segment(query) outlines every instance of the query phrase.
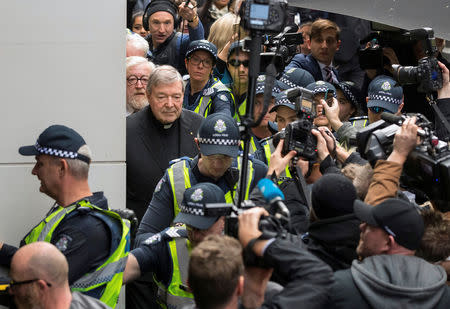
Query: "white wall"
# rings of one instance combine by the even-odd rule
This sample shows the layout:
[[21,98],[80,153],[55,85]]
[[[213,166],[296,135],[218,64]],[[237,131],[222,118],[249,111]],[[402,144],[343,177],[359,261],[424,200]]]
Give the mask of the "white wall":
[[0,208],[0,241],[18,245],[20,240],[45,214],[52,204],[51,200],[38,192],[39,181],[30,174],[35,158],[19,156],[18,146],[34,144],[38,134],[51,124],[65,124],[77,130],[85,139],[92,149],[94,158],[90,174],[90,183],[93,190],[104,190],[112,208],[125,208],[125,53],[126,1],[88,0],[69,1],[65,0],[15,0],[11,1],[1,0],[0,5]]

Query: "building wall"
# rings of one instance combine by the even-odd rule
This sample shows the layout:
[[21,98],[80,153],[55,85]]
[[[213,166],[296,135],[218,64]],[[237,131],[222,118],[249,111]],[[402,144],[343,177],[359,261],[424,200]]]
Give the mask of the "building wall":
[[69,1],[65,0],[50,0],[34,1],[22,0],[18,1],[0,1],[0,100],[1,104],[0,123],[0,241],[17,245],[22,237],[43,217],[54,202],[39,192],[39,181],[31,173],[35,157],[23,157],[18,154],[18,146],[34,144],[39,133],[52,124],[62,124],[72,127],[83,136],[93,151],[93,162],[90,174],[90,184],[93,191],[103,190],[108,198],[111,208],[125,208],[125,53],[126,1],[88,0]]

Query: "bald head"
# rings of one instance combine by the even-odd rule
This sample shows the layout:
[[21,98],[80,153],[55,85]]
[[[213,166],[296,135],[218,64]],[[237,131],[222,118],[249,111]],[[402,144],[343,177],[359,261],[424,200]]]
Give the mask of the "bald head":
[[68,284],[68,264],[64,255],[52,244],[45,242],[35,242],[20,248],[14,255],[11,264],[11,275],[15,278],[20,278],[35,279],[33,278],[45,280],[55,286]]

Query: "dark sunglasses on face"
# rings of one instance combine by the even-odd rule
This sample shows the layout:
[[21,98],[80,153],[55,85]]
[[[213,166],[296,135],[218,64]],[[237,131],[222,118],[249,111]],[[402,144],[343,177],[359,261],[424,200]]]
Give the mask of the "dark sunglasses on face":
[[234,67],[238,67],[242,64],[244,67],[248,67],[249,65],[249,60],[239,61],[241,60],[235,59],[231,59],[228,61],[228,65],[229,64]]

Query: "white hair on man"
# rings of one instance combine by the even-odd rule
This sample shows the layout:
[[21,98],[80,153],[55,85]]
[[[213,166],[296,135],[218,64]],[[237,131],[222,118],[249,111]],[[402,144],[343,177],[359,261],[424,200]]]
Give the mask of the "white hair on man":
[[135,56],[146,57],[149,50],[149,45],[147,41],[141,36],[137,34],[133,34],[127,33],[126,51],[126,55],[127,57],[131,56]]
[[126,72],[128,72],[130,68],[140,65],[147,65],[151,72],[152,71],[156,68],[154,67],[156,67],[154,63],[150,61],[149,62],[146,58],[138,56],[130,56],[126,58]]

